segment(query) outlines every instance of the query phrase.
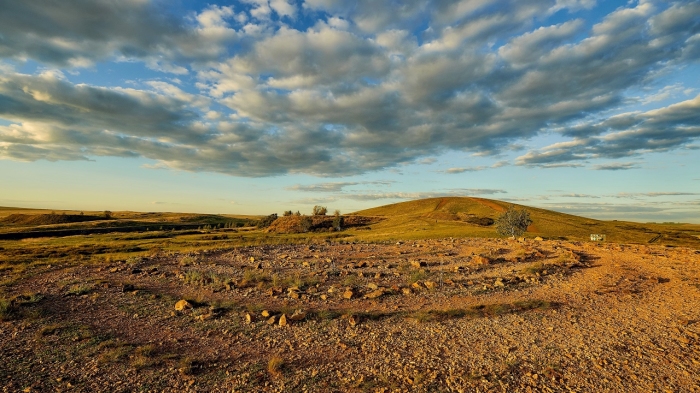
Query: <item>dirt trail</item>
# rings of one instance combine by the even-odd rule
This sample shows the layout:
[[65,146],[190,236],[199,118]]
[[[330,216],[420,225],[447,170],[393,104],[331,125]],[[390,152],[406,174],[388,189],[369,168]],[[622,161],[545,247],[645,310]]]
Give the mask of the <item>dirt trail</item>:
[[486,206],[496,211],[501,213],[506,211],[506,209],[499,205],[491,201],[486,200],[479,198],[470,198],[473,200],[477,202],[482,205]]

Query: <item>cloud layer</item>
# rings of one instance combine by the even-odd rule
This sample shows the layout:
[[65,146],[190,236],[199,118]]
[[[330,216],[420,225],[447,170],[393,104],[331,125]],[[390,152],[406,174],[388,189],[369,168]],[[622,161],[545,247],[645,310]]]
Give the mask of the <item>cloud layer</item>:
[[[586,19],[578,14],[595,8],[596,1],[406,1],[397,6],[394,2],[317,0],[253,0],[181,13],[165,13],[166,2],[139,0],[84,0],[59,3],[47,0],[27,2],[0,0],[0,119],[0,158],[19,160],[83,160],[101,156],[146,157],[165,167],[246,176],[264,176],[293,173],[333,176],[358,174],[408,163],[453,150],[496,156],[510,150],[513,144],[541,135],[557,135],[562,141],[523,153],[514,164],[547,167],[586,165],[600,159],[593,169],[620,170],[636,168],[636,163],[608,161],[690,146],[700,138],[700,95],[651,110],[619,113],[629,102],[629,90],[653,85],[658,76],[676,72],[700,60],[700,1],[646,2],[623,5],[607,15]],[[135,62],[162,73],[162,78],[121,86],[80,83],[72,74],[105,62]],[[676,85],[640,101],[658,102],[684,90]],[[19,71],[28,60],[41,64],[37,72]],[[486,167],[453,167],[445,173],[476,171]],[[549,22],[552,15],[569,16],[565,21]],[[182,84],[170,81],[174,75],[186,79]]]

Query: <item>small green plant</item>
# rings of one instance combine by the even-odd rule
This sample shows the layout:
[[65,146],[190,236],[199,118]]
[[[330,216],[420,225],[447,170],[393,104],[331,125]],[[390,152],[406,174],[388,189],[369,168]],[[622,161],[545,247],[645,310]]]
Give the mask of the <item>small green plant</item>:
[[151,344],[137,347],[134,353],[131,363],[132,367],[138,370],[150,367],[156,364],[156,362],[153,356],[155,353],[155,346]]
[[18,311],[15,305],[11,300],[4,298],[0,298],[0,321],[6,321],[14,319],[18,315]]
[[424,280],[429,277],[428,276],[427,272],[425,270],[421,269],[422,270],[416,270],[410,273],[408,281],[412,284],[418,281]]
[[95,287],[91,284],[83,283],[80,284],[75,284],[70,286],[67,292],[70,296],[71,295],[79,296],[87,294],[93,291]]

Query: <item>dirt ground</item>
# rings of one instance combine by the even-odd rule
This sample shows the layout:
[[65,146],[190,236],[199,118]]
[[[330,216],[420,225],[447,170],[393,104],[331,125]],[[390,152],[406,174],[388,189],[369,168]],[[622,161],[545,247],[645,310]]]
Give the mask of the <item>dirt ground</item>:
[[[678,247],[602,244],[583,242],[482,239],[471,238],[364,244],[342,243],[248,247],[182,255],[160,255],[98,264],[36,265],[4,288],[6,300],[0,325],[0,384],[5,392],[61,391],[80,392],[184,391],[225,392],[700,392],[700,251]],[[11,272],[0,272],[6,280]]]

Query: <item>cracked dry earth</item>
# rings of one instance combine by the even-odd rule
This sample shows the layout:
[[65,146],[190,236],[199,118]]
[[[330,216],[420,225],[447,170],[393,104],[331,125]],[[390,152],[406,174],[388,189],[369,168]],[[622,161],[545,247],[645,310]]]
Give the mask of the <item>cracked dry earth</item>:
[[[684,248],[549,241],[482,239],[444,239],[378,244],[331,243],[236,248],[191,255],[167,255],[90,265],[38,266],[27,277],[7,289],[15,298],[15,317],[0,323],[0,384],[6,392],[28,391],[125,392],[137,391],[414,392],[700,392],[700,251]],[[175,303],[182,299],[183,310],[175,311]]]

